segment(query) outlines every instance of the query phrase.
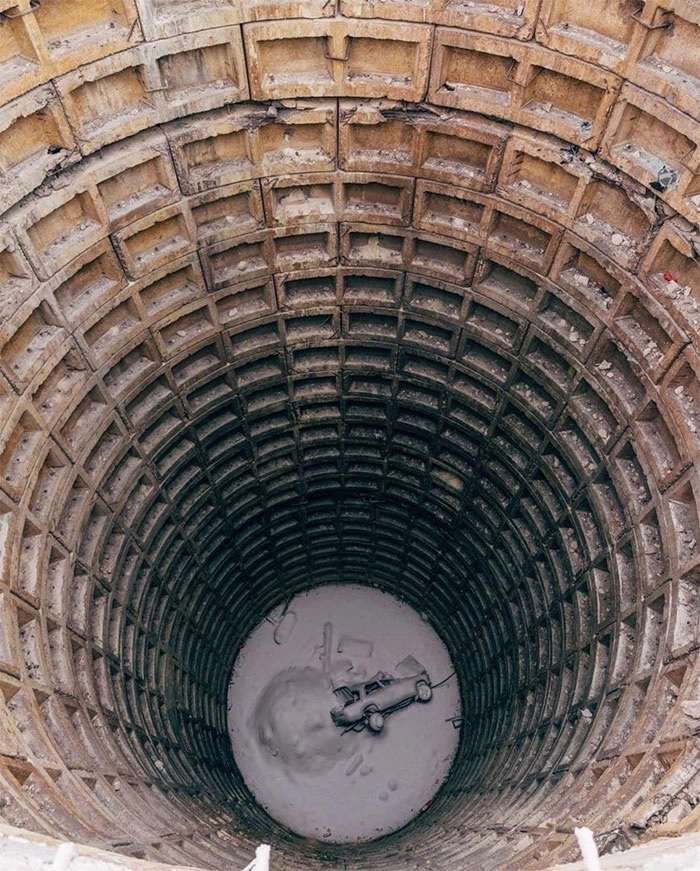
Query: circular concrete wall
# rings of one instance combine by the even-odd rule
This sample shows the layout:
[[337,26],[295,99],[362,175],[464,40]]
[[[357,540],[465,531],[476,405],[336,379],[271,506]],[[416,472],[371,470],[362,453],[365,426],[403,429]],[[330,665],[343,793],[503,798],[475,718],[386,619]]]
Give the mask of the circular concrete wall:
[[[596,830],[602,850],[619,849],[651,834],[697,829],[699,541],[698,488],[700,307],[698,12],[687,3],[505,0],[492,4],[405,0],[224,3],[205,0],[0,0],[0,267],[0,818],[10,824],[164,861],[219,867],[245,866],[258,840],[273,841],[277,869],[539,868],[576,855],[573,827],[580,820]],[[460,748],[449,779],[429,809],[398,834],[354,850],[317,845],[288,834],[253,803],[233,763],[226,727],[226,687],[236,648],[267,611],[299,590],[338,580],[373,583],[421,611],[439,630],[456,662],[465,709]]]

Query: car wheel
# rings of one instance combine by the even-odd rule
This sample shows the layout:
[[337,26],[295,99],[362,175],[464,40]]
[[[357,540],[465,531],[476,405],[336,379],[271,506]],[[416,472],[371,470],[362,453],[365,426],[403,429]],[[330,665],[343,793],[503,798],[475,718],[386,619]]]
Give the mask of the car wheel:
[[419,681],[416,686],[416,699],[418,702],[427,703],[432,699],[432,689],[428,683],[424,681]]
[[369,714],[367,721],[368,728],[373,732],[378,733],[382,731],[384,724],[384,717],[382,713],[378,711],[374,711]]

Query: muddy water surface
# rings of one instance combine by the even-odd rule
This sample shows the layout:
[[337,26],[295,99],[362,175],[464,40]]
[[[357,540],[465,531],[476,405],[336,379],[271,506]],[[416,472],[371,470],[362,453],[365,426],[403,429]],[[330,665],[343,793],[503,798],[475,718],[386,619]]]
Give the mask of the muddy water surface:
[[257,800],[276,820],[299,834],[328,842],[349,843],[371,840],[404,826],[431,799],[448,774],[460,734],[448,719],[460,716],[461,704],[456,678],[435,689],[429,703],[414,703],[386,717],[382,733],[348,731],[334,724],[329,711],[343,702],[332,688],[364,681],[381,671],[402,678],[413,674],[423,665],[434,685],[454,671],[447,649],[430,625],[406,604],[373,588],[356,585],[329,585],[303,593],[270,614],[247,639],[235,662],[229,692],[229,727],[235,759],[245,780]]

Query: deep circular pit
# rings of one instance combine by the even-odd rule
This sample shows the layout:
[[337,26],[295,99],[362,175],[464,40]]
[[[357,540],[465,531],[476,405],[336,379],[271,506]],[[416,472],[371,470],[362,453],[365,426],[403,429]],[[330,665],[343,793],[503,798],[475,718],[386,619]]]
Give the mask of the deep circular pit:
[[[244,868],[260,840],[273,844],[274,871],[307,869],[542,868],[578,856],[573,826],[590,825],[603,852],[697,828],[700,568],[697,456],[700,438],[698,208],[698,15],[692,4],[502,1],[495,5],[403,0],[222,3],[208,0],[0,0],[0,495],[0,820],[11,825],[166,862],[209,868]],[[367,844],[338,846],[300,837],[273,820],[253,799],[233,759],[227,725],[227,687],[236,651],[265,615],[305,590],[341,581],[373,586],[406,602],[439,631],[455,664],[464,710],[459,745],[448,778],[429,806],[403,829]]]

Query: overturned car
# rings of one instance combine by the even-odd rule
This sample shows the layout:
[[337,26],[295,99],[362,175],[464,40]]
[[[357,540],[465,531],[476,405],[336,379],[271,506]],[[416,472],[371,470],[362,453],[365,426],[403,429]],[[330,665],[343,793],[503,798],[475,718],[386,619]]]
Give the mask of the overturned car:
[[432,699],[432,689],[429,675],[424,670],[406,677],[396,677],[380,671],[368,680],[335,687],[333,691],[342,704],[333,708],[330,713],[334,723],[338,726],[368,728],[373,732],[378,733],[382,731],[387,716],[415,702],[426,703]]

